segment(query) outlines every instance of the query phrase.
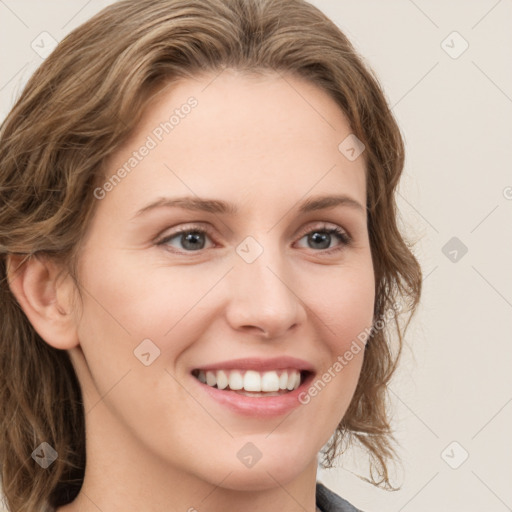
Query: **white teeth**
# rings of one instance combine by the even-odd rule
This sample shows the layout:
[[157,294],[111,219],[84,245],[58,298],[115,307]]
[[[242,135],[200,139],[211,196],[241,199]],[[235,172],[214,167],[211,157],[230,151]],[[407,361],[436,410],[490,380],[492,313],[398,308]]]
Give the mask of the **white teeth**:
[[280,377],[279,380],[279,387],[282,391],[283,390],[287,388],[288,377],[288,373],[287,372],[283,372]]
[[216,377],[217,383],[217,387],[220,389],[225,389],[228,385],[229,384],[228,377],[224,371],[221,370],[217,372],[217,379]]
[[261,378],[261,391],[270,392],[278,391],[280,389],[279,382],[279,378],[276,372],[265,372]]
[[207,371],[199,370],[196,377],[203,383],[220,389],[243,390],[250,392],[266,392],[273,395],[282,390],[286,390],[290,391],[298,388],[300,384],[301,378],[300,371],[294,369],[262,372],[251,370],[229,370]]
[[241,373],[240,372],[235,370],[236,371],[231,371],[229,375],[229,385],[230,389],[235,390],[239,390],[243,388],[243,378]]
[[287,389],[290,390],[296,389],[299,385],[300,383],[300,372],[299,374],[291,375],[289,376],[287,385]]
[[215,373],[211,371],[207,371],[206,374],[206,382],[209,386],[213,386],[215,385],[217,380],[216,377]]
[[247,391],[251,391],[260,392],[262,391],[261,386],[261,378],[259,372],[249,370],[245,372],[243,383],[243,388]]

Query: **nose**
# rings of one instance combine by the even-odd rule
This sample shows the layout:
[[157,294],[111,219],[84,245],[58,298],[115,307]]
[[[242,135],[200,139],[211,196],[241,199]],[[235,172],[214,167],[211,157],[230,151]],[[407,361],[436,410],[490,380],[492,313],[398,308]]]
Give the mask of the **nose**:
[[235,261],[235,267],[229,274],[228,290],[229,298],[226,315],[228,323],[237,331],[254,334],[271,339],[280,337],[303,323],[306,317],[305,307],[297,290],[297,281],[292,275],[291,268],[285,257],[277,248],[271,251],[267,246],[259,257],[250,263],[237,255]]

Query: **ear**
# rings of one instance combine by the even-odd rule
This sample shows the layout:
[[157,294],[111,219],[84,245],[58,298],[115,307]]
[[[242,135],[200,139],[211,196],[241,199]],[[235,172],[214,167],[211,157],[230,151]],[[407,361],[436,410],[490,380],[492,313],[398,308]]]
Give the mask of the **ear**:
[[76,318],[73,309],[73,299],[76,288],[75,284],[67,272],[62,272],[63,268],[48,257],[40,255],[12,255],[7,256],[7,276],[10,288],[31,324],[43,340],[56,349],[69,349],[78,345]]

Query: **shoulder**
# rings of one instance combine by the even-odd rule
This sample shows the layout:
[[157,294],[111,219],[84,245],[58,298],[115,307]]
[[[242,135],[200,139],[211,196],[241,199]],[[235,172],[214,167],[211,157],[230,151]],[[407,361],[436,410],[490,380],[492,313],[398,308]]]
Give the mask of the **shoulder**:
[[316,503],[319,509],[323,512],[362,512],[347,501],[339,496],[319,482],[316,482]]

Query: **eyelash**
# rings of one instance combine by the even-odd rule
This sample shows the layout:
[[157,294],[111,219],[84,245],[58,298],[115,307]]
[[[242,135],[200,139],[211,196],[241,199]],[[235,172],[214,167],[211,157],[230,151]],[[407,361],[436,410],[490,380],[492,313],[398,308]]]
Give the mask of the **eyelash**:
[[[321,252],[325,254],[331,254],[339,251],[352,244],[351,238],[345,231],[338,227],[331,228],[324,225],[324,226],[312,228],[308,228],[301,232],[299,236],[299,241],[305,236],[314,233],[323,233],[336,236],[340,242],[339,245],[329,249],[322,249],[313,252]],[[214,237],[211,231],[213,231],[207,227],[192,226],[186,226],[156,242],[156,246],[164,246],[173,239],[181,235],[189,233],[194,233],[208,235],[213,240]],[[207,249],[201,249],[194,251],[180,251],[172,249],[172,251],[181,254],[199,253]]]

